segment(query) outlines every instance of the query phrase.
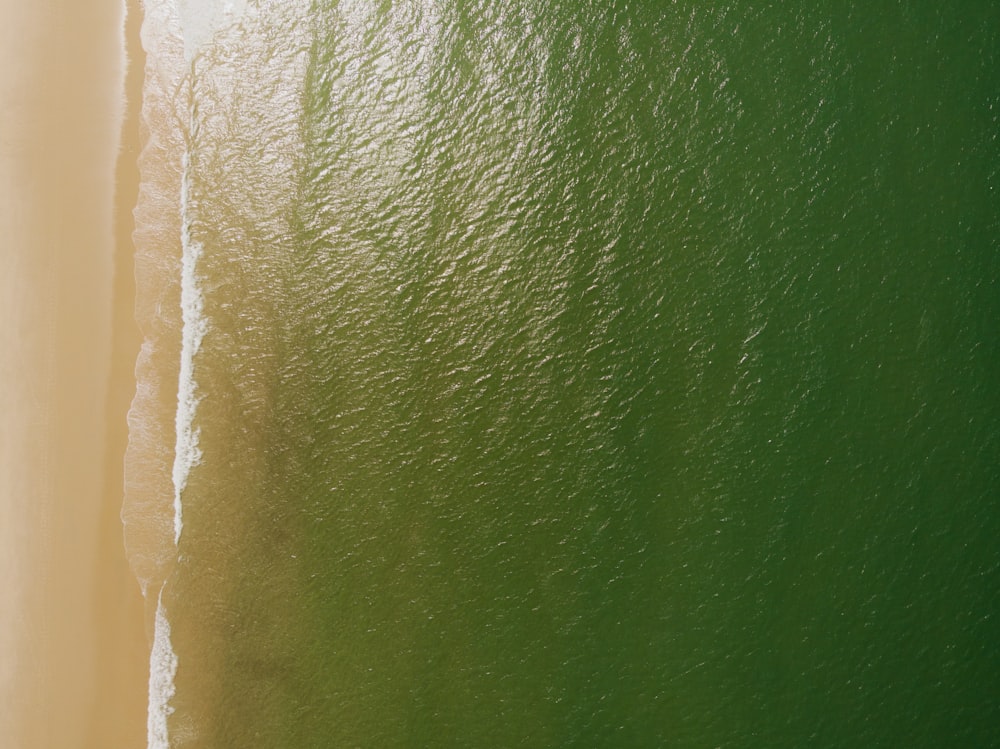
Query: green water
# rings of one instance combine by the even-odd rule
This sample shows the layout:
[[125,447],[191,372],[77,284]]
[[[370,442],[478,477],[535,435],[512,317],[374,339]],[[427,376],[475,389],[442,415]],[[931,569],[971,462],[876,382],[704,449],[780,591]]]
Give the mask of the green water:
[[1000,745],[1000,507],[1000,6],[984,2],[829,4],[570,2],[315,3],[308,13],[257,11],[194,62],[191,233],[205,248],[201,266],[209,331],[196,360],[202,456],[185,493],[181,561],[167,589],[179,666],[171,727],[175,747],[547,747],[923,747]]

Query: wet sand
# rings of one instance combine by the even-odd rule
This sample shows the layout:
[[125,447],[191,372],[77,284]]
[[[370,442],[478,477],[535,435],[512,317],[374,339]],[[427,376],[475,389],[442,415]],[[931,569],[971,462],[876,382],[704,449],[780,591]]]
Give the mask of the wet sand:
[[148,654],[141,595],[125,559],[121,527],[122,462],[127,436],[125,415],[135,386],[132,373],[139,338],[134,325],[130,209],[136,196],[134,165],[137,131],[133,121],[121,132],[125,62],[122,51],[122,6],[110,1],[45,0],[31,5],[0,5],[0,280],[0,411],[3,427],[0,444],[0,745],[22,749],[88,747],[113,749],[145,746]]

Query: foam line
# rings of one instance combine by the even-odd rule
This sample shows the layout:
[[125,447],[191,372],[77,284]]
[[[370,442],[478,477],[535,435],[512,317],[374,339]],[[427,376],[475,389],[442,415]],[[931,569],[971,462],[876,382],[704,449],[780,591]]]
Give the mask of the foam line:
[[178,545],[183,526],[182,495],[192,468],[200,463],[202,455],[199,445],[199,432],[194,423],[199,399],[194,372],[194,360],[207,329],[207,321],[203,315],[204,301],[198,281],[197,266],[202,253],[202,245],[192,239],[188,203],[190,172],[189,156],[186,152],[183,157],[181,195],[181,220],[182,268],[181,283],[182,339],[178,389],[178,401],[175,421],[176,431],[175,457],[172,474],[174,493],[174,543]]
[[153,644],[150,659],[149,694],[149,706],[147,722],[147,741],[148,749],[169,749],[168,717],[174,712],[170,702],[175,693],[175,679],[178,663],[177,657],[173,650],[170,635],[170,627],[163,604],[161,588],[155,619]]

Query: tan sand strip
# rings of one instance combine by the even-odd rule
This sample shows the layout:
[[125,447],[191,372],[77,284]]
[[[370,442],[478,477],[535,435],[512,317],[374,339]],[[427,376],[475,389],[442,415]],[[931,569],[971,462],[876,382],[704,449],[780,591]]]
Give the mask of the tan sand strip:
[[125,561],[120,520],[126,409],[134,386],[131,374],[137,340],[132,321],[131,261],[125,243],[135,191],[133,161],[137,126],[129,125],[118,170],[118,208],[113,204],[122,102],[121,5],[110,0],[44,0],[29,4],[5,3],[0,10],[0,107],[4,108],[0,125],[0,353],[0,402],[3,434],[0,445],[0,647],[0,746],[22,749],[89,747],[111,749],[144,746],[147,658],[141,598]]

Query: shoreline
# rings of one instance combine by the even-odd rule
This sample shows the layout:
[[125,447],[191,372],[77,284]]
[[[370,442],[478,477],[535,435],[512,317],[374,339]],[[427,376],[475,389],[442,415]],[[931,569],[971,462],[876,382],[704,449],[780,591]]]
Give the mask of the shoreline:
[[[122,531],[123,459],[127,437],[126,411],[135,389],[133,370],[139,339],[134,317],[131,245],[131,209],[137,193],[136,146],[138,139],[135,49],[123,49],[123,4],[109,0],[84,6],[50,0],[39,6],[4,9],[2,102],[7,110],[0,143],[3,201],[0,223],[7,238],[2,262],[5,330],[0,341],[10,355],[0,374],[0,388],[9,438],[0,443],[0,505],[2,512],[0,571],[5,586],[0,619],[0,695],[6,706],[0,717],[0,744],[21,747],[140,747],[145,745],[149,644],[145,634],[142,594],[126,560]],[[137,39],[137,17],[131,17],[127,35]]]
[[134,223],[132,212],[139,195],[140,116],[145,59],[140,40],[141,8],[136,0],[126,0],[120,12],[124,13],[122,75],[123,113],[117,122],[120,132],[113,179],[113,263],[110,374],[108,379],[106,449],[104,468],[105,498],[101,522],[102,544],[107,553],[98,563],[98,609],[104,617],[118,615],[114,626],[98,626],[97,652],[105,666],[102,693],[96,695],[92,747],[145,746],[146,734],[150,643],[145,630],[145,601],[126,557],[122,511],[124,496],[124,458],[128,442],[127,414],[135,392],[135,364],[142,338],[135,318],[135,266],[132,234]]

